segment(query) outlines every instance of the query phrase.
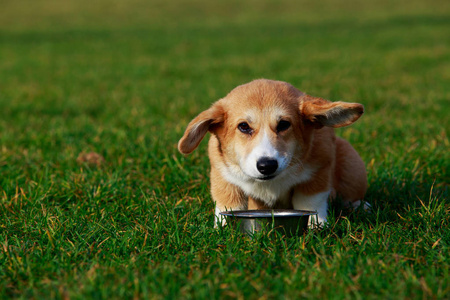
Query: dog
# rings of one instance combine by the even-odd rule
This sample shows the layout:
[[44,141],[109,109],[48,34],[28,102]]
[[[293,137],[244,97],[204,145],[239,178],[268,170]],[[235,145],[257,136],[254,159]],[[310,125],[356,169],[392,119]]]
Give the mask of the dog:
[[259,79],[235,88],[226,96],[201,113],[190,122],[178,144],[178,150],[183,154],[188,154],[195,150],[208,131],[211,133],[208,146],[208,151],[211,167],[210,176],[212,197],[215,203],[216,221],[224,223],[219,212],[232,210],[289,208],[318,212],[315,225],[324,224],[327,220],[328,198],[334,199],[338,194],[347,206],[358,207],[362,202],[367,189],[367,177],[364,163],[354,148],[345,140],[335,136],[334,128],[350,125],[361,117],[365,107],[359,103],[333,102],[305,94],[287,82]]

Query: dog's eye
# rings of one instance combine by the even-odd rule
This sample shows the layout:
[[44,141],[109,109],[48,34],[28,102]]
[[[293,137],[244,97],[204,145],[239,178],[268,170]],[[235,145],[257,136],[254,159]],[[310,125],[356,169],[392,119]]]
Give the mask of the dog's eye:
[[238,124],[238,129],[242,132],[246,134],[251,134],[253,131],[251,127],[250,127],[248,123],[244,122]]
[[276,132],[281,132],[287,130],[290,126],[291,125],[290,122],[283,120],[281,120],[278,124],[276,130],[278,131]]

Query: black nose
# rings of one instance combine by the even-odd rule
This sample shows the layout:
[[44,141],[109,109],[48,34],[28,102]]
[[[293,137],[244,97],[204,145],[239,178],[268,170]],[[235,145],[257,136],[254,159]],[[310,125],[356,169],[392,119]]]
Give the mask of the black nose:
[[261,157],[257,162],[257,168],[260,173],[264,175],[270,175],[274,173],[277,169],[278,168],[278,164],[277,160],[267,157]]

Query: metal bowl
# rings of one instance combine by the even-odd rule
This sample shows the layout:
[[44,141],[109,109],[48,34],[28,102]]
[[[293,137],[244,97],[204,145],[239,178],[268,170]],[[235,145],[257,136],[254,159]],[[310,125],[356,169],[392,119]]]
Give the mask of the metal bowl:
[[240,232],[252,235],[256,232],[263,230],[275,230],[287,236],[298,236],[303,234],[307,231],[309,218],[311,216],[316,216],[318,212],[286,209],[274,209],[272,210],[248,210],[221,212],[220,214],[226,217],[227,223],[240,231]]

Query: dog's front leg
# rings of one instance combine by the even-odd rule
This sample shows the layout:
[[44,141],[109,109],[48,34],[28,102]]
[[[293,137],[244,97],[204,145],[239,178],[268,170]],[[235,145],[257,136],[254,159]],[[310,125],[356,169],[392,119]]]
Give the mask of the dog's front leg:
[[330,191],[321,192],[309,195],[296,191],[293,196],[292,202],[294,209],[299,210],[317,211],[317,217],[311,217],[309,221],[310,226],[315,224],[319,225],[323,225],[327,220],[328,199]]
[[218,224],[225,225],[225,218],[219,213],[226,211],[234,211],[247,209],[247,198],[244,194],[242,190],[238,187],[226,181],[218,171],[212,166],[211,173],[211,194],[213,199],[215,203],[215,220],[214,225],[216,228]]

